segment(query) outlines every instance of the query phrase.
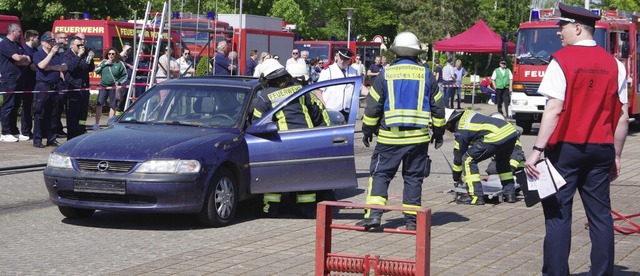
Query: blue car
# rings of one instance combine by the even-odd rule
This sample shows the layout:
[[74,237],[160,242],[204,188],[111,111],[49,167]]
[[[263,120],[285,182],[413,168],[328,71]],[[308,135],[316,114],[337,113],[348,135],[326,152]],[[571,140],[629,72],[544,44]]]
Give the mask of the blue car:
[[239,202],[261,193],[330,190],[356,187],[354,148],[354,129],[357,112],[351,112],[349,117],[335,120],[328,126],[280,131],[271,118],[289,102],[306,93],[312,93],[319,88],[337,85],[355,88],[350,110],[358,110],[358,93],[362,84],[360,77],[332,80],[307,86],[289,97],[256,122],[251,120],[253,98],[264,88],[257,79],[238,77],[193,77],[163,82],[150,89],[105,129],[75,138],[61,145],[51,153],[44,174],[45,183],[51,200],[64,216],[71,218],[89,217],[97,210],[143,212],[194,213],[205,226],[219,227],[231,224]]

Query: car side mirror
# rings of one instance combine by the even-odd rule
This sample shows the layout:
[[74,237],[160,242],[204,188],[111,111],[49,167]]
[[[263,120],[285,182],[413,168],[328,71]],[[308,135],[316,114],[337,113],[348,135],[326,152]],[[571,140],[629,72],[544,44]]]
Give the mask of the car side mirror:
[[256,135],[273,134],[278,132],[278,128],[276,124],[273,122],[266,122],[266,123],[258,125],[252,125],[247,128],[246,132],[250,134]]

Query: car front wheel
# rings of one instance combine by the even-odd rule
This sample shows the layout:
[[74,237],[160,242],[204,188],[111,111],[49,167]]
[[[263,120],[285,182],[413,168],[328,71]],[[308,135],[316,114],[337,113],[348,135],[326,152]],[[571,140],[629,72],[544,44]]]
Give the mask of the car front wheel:
[[72,219],[76,219],[85,218],[92,216],[94,214],[95,210],[91,209],[84,209],[76,208],[65,206],[58,206],[58,208],[61,214],[68,218]]
[[221,227],[229,225],[232,221],[236,211],[238,198],[237,187],[234,176],[228,168],[220,168],[214,175],[212,185],[209,189],[204,206],[198,216],[199,221],[204,225],[210,227]]

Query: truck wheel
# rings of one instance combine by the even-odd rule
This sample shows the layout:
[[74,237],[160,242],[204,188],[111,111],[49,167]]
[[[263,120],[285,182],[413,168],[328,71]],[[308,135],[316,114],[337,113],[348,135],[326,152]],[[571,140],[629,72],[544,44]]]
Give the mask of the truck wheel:
[[95,210],[91,209],[84,209],[76,208],[65,206],[58,206],[58,208],[61,214],[70,219],[78,219],[85,218],[89,217],[94,214]]
[[236,212],[238,197],[238,188],[233,173],[226,168],[222,167],[215,173],[202,210],[198,215],[198,219],[204,226],[213,227],[221,227],[229,225],[232,221]]
[[516,125],[522,128],[523,129],[523,133],[521,134],[530,134],[531,132],[533,122],[528,120],[516,120]]

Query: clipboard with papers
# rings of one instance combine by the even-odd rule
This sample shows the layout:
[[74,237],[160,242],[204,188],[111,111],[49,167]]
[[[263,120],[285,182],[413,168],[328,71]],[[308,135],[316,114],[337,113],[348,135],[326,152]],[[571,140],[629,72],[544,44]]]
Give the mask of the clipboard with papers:
[[533,179],[527,175],[527,179],[526,184],[522,188],[525,199],[525,203],[528,208],[538,203],[542,199],[544,199],[556,193],[560,188],[566,184],[566,182],[562,176],[558,172],[553,165],[546,158],[540,160],[536,163],[536,167],[540,173],[538,179]]

